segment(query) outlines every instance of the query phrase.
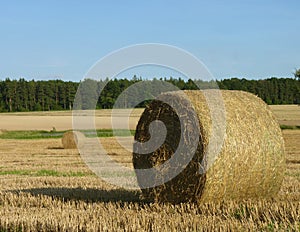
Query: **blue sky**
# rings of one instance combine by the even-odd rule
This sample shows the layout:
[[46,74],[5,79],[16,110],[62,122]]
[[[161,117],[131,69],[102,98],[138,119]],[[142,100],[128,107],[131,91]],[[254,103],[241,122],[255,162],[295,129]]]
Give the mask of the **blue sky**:
[[[251,79],[266,78],[273,76],[282,77],[291,77],[295,68],[300,68],[300,1],[294,0],[280,1],[276,0],[270,1],[170,1],[75,1],[30,1],[0,1],[0,80],[7,77],[16,78],[23,77],[27,79],[57,79],[79,81],[93,64],[108,53],[129,45],[145,43],[159,43],[168,44],[182,48],[193,54],[203,62],[217,79],[232,77],[243,77]],[[167,71],[157,74],[153,69],[153,75],[168,75]]]

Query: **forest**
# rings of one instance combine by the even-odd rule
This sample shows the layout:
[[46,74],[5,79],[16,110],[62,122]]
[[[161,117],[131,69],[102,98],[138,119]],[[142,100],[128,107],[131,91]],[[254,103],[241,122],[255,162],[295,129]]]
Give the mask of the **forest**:
[[[59,110],[71,110],[74,108],[88,109],[92,108],[103,109],[112,108],[116,102],[119,95],[130,86],[143,80],[135,76],[130,79],[118,79],[98,81],[87,79],[79,83],[75,82],[58,80],[37,81],[33,80],[28,81],[22,78],[18,80],[12,80],[8,78],[0,81],[0,112],[44,111]],[[300,104],[300,78],[277,78],[273,77],[268,79],[252,80],[233,78],[220,80],[216,82],[211,82],[186,80],[174,77],[149,80],[144,80],[144,84],[142,88],[135,88],[136,94],[150,99],[154,92],[157,93],[164,90],[156,87],[164,83],[170,83],[179,89],[184,90],[194,90],[201,86],[201,89],[214,88],[233,90],[241,90],[253,93],[261,98],[268,104]],[[128,108],[134,106],[134,94],[130,96],[127,96],[123,102],[117,102],[119,108]],[[146,100],[139,104],[138,107],[143,107],[151,100]],[[74,106],[74,101],[78,89],[78,100]],[[161,87],[169,88],[167,84]],[[170,88],[170,91],[174,90]]]

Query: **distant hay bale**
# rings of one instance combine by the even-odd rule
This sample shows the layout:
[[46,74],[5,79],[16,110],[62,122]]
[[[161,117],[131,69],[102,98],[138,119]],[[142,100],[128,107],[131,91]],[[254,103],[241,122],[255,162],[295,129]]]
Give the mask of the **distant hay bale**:
[[[203,202],[233,199],[239,200],[250,198],[272,197],[276,195],[282,183],[285,169],[284,143],[279,125],[269,108],[261,99],[254,95],[243,91],[220,91],[224,102],[226,125],[217,124],[217,127],[225,126],[225,136],[219,155],[206,172],[201,172],[210,161],[211,157],[206,157],[209,141],[212,134],[212,121],[209,107],[203,92],[213,98],[217,90],[198,91],[184,91],[170,92],[162,94],[147,107],[141,116],[136,129],[135,140],[141,144],[150,140],[149,126],[152,121],[159,120],[163,122],[167,130],[167,135],[162,145],[154,151],[141,155],[141,145],[134,144],[133,163],[144,198],[160,202]],[[192,159],[178,175],[167,182],[154,187],[142,188],[153,180],[158,181],[162,179],[167,171],[176,171],[182,164],[176,160],[176,167],[170,166],[152,176],[146,176],[137,169],[148,169],[163,164],[172,157],[179,145],[181,134],[181,126],[183,130],[183,145],[188,146],[194,138],[190,136],[195,130],[199,132],[198,137],[199,141]],[[171,106],[163,102],[170,102],[177,107],[181,108],[181,115],[177,115]],[[193,152],[186,149],[179,152],[181,158],[186,156],[187,152]],[[187,119],[184,125],[180,125],[180,119]],[[192,111],[196,113],[196,120],[192,118]],[[158,128],[156,134],[161,133]]]
[[85,137],[86,136],[82,133],[77,131],[68,131],[63,134],[62,140],[63,148],[66,149],[76,149],[78,147],[78,143],[84,139]]

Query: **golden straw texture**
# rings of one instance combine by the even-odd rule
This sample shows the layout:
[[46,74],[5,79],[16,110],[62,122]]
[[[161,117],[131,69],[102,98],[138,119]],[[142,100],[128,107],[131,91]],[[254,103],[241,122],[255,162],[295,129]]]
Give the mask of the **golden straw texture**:
[[83,133],[76,131],[69,131],[65,133],[64,134],[62,138],[62,142],[64,150],[65,149],[77,149],[78,143],[80,141],[84,141],[82,140],[86,137],[85,136]]
[[[230,199],[239,199],[269,197],[275,196],[279,190],[282,182],[285,170],[285,160],[284,143],[279,125],[269,108],[261,99],[254,95],[243,91],[213,90],[180,91],[164,93],[151,103],[142,114],[136,129],[135,140],[143,144],[151,139],[149,128],[150,123],[155,120],[159,120],[163,122],[167,130],[166,138],[163,144],[153,152],[146,154],[138,154],[134,144],[133,163],[135,169],[157,167],[170,159],[178,147],[180,137],[184,136],[184,143],[190,139],[196,139],[188,136],[198,126],[199,140],[195,154],[183,171],[174,178],[159,186],[142,189],[143,196],[147,199],[163,202],[199,202],[216,201]],[[212,115],[213,109],[220,106],[219,92],[224,103],[224,110],[222,115]],[[180,126],[180,119],[191,115],[192,110],[196,112],[198,123],[192,118]],[[210,141],[217,141],[220,146],[220,152],[213,148],[210,153],[208,150]],[[139,184],[143,186],[148,178],[136,171]],[[181,108],[179,116],[170,105],[163,102],[171,102],[175,106]],[[218,132],[220,128],[224,128],[224,136],[213,132],[213,130]],[[188,150],[183,149],[180,154],[181,158],[185,156]],[[208,108],[207,97],[211,103],[218,102],[218,104],[211,104]],[[183,165],[180,160],[175,164],[179,167]],[[161,175],[157,176],[153,178],[162,178]],[[187,98],[191,104],[186,104]],[[198,172],[203,169],[207,172]],[[215,124],[211,123],[213,117]],[[177,168],[170,166],[172,170]]]

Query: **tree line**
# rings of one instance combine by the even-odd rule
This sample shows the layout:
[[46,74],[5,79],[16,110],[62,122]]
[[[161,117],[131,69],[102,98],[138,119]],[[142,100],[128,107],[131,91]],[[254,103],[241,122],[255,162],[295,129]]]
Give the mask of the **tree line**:
[[[286,78],[272,78],[261,80],[251,80],[234,78],[222,80],[215,82],[185,80],[181,78],[163,78],[144,81],[143,86],[133,85],[143,80],[135,76],[131,79],[120,79],[96,81],[88,79],[81,82],[76,82],[57,80],[38,81],[32,80],[28,81],[22,78],[18,80],[7,79],[0,81],[0,112],[42,111],[61,110],[71,110],[75,107],[86,109],[93,108],[103,109],[112,108],[116,103],[119,108],[125,108],[132,107],[136,102],[135,96],[139,96],[145,99],[151,99],[154,93],[158,94],[166,89],[174,90],[174,86],[182,90],[194,90],[201,86],[201,89],[214,88],[233,90],[241,90],[253,93],[261,98],[268,104],[300,104],[300,79]],[[137,87],[130,90],[128,97],[125,90],[121,101],[115,102],[122,92],[130,86]],[[144,107],[150,100],[145,100],[137,106]],[[78,106],[74,105],[74,100],[77,92]]]

